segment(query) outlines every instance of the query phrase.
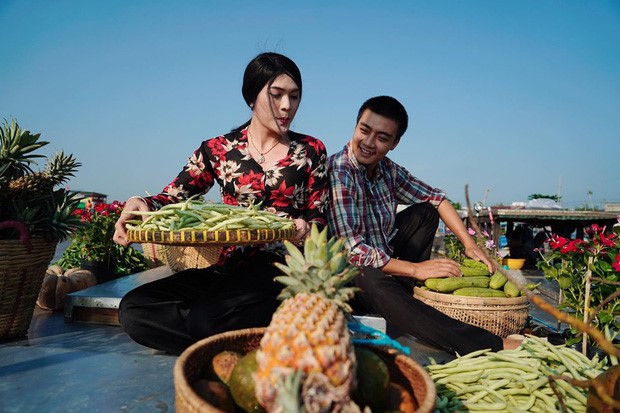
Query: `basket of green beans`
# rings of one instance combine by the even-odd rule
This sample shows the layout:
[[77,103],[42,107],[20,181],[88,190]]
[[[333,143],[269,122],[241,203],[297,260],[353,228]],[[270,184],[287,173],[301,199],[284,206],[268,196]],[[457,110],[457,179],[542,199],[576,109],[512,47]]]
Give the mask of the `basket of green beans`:
[[251,205],[247,207],[210,203],[191,199],[183,202],[167,205],[156,211],[133,211],[132,214],[143,215],[143,220],[132,220],[128,222],[127,227],[128,238],[131,242],[176,245],[202,245],[206,244],[227,245],[245,245],[266,243],[294,238],[295,232],[295,227],[292,219],[282,217],[274,213],[260,209],[258,205]]
[[295,228],[293,220],[279,216],[274,213],[260,209],[260,205],[251,205],[247,207],[222,204],[208,203],[201,200],[190,199],[183,202],[166,205],[159,210],[141,212],[133,211],[132,214],[141,215],[143,220],[130,220],[127,224],[128,241],[145,244],[154,244],[163,246],[165,254],[165,261],[174,272],[190,268],[204,268],[214,264],[219,260],[223,247],[233,245],[256,245],[294,238]]

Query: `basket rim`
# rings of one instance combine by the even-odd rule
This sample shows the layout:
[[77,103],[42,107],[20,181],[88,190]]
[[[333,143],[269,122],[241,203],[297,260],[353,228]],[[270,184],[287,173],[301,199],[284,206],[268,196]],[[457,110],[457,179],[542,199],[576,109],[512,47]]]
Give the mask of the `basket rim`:
[[522,296],[510,298],[508,297],[504,298],[500,297],[481,297],[459,296],[426,290],[419,287],[414,287],[414,296],[423,298],[439,302],[464,305],[486,305],[499,306],[508,305],[515,306],[522,305],[527,306],[529,303],[527,296]]
[[159,244],[181,246],[212,245],[252,245],[269,243],[294,238],[297,230],[293,227],[285,229],[279,229],[263,228],[257,229],[209,230],[188,229],[178,230],[139,230],[131,229],[127,231],[127,237],[130,242]]

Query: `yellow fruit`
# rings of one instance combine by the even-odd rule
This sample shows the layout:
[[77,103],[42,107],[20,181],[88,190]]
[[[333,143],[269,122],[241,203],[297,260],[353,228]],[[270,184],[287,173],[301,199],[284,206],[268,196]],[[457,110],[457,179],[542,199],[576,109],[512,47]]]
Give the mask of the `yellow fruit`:
[[393,412],[410,413],[415,413],[416,407],[413,397],[407,389],[400,385],[394,382],[391,382],[389,388],[389,411]]
[[222,351],[214,356],[211,362],[211,366],[214,373],[216,377],[224,383],[228,384],[230,377],[234,368],[239,361],[243,357],[240,353],[232,351]]
[[248,353],[241,358],[232,371],[229,381],[229,386],[232,397],[236,404],[246,412],[264,412],[264,410],[256,398],[256,386],[254,376],[257,370],[256,355],[256,350]]

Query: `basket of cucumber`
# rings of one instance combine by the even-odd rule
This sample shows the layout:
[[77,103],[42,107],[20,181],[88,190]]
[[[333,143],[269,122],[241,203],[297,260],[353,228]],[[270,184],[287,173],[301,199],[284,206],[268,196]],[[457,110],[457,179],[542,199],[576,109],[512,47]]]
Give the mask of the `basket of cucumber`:
[[528,306],[529,302],[526,296],[510,297],[484,297],[462,296],[426,290],[419,287],[414,287],[414,297],[435,308],[448,316],[466,323],[480,327],[497,335],[503,337],[513,334],[518,334],[525,326],[528,314]]

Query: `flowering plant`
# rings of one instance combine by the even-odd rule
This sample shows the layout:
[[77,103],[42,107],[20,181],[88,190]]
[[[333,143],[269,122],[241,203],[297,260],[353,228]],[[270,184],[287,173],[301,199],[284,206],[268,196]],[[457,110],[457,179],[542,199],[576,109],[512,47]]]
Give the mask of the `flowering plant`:
[[[582,239],[569,239],[559,236],[552,236],[549,240],[549,250],[542,254],[542,260],[537,263],[537,267],[542,270],[546,278],[557,281],[564,298],[558,307],[582,320],[587,313],[587,319],[602,332],[607,328],[618,331],[620,324],[616,319],[620,313],[620,291],[618,287],[620,283],[620,226],[615,226],[609,231],[595,224],[585,231],[587,236]],[[571,328],[571,336],[566,343],[571,344],[581,341],[581,333]],[[591,279],[587,280],[586,273],[591,270]],[[588,282],[590,282],[588,299],[587,292]]]
[[147,259],[137,250],[130,246],[124,247],[113,242],[114,226],[123,209],[125,204],[115,201],[110,204],[103,203],[94,205],[93,209],[74,209],[74,215],[78,216],[83,225],[72,238],[71,243],[57,263],[64,269],[80,267],[84,261],[88,261],[104,263],[116,275],[126,275],[133,272],[145,270],[148,263]]
[[[501,258],[497,246],[487,231],[482,231],[479,235],[473,228],[468,228],[468,233],[475,241],[478,246],[479,247],[487,252],[490,257],[493,257],[499,260]],[[449,233],[444,238],[444,242],[446,250],[446,254],[448,258],[461,262],[462,262],[465,257],[465,249],[463,245],[453,233]]]

